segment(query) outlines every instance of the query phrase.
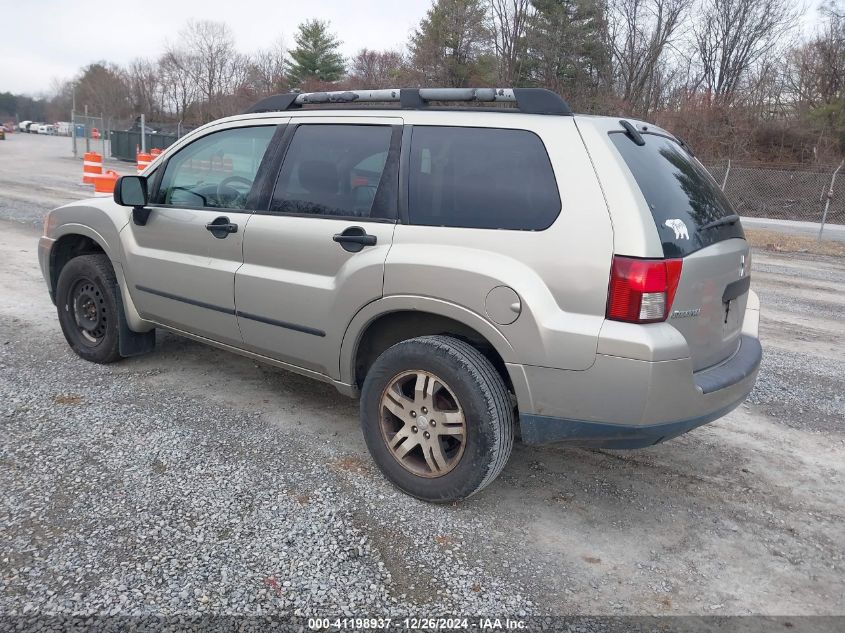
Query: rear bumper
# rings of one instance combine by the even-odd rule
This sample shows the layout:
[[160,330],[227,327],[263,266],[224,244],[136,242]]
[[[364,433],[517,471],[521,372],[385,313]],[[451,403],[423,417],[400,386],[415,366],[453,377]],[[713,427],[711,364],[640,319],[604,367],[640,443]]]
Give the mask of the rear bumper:
[[723,416],[742,403],[754,387],[762,358],[762,350],[757,334],[759,304],[755,295],[747,313],[739,346],[733,355],[718,365],[695,373],[689,358],[660,361],[648,361],[599,354],[593,367],[585,371],[570,371],[527,366],[522,367],[530,407],[524,407],[520,396],[520,425],[523,442],[530,444],[561,442],[573,445],[612,448],[641,448],[662,442]]
[[564,443],[575,446],[616,449],[636,449],[655,445],[678,436],[702,425],[724,416],[736,407],[742,399],[725,408],[694,418],[674,422],[650,425],[624,425],[565,419],[531,415],[520,416],[521,439],[524,443],[536,445],[552,443]]

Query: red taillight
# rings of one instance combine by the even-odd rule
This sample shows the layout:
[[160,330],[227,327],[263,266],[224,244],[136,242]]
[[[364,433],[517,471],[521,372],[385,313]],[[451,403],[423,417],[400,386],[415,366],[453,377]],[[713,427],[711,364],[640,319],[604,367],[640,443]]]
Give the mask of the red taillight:
[[667,318],[673,302],[682,270],[682,259],[659,260],[637,259],[615,256],[612,266],[607,307],[607,319],[636,323],[647,323],[663,321]]

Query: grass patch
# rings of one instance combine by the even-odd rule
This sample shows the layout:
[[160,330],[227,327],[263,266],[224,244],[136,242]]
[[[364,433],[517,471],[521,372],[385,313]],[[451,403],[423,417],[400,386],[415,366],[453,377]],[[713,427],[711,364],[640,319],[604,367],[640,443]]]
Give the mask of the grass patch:
[[748,241],[754,248],[765,251],[807,253],[822,255],[845,257],[845,243],[826,240],[819,242],[813,237],[796,235],[761,229],[745,228],[745,234]]
[[77,394],[58,394],[53,397],[53,401],[58,404],[67,405],[79,405],[84,402],[84,398]]

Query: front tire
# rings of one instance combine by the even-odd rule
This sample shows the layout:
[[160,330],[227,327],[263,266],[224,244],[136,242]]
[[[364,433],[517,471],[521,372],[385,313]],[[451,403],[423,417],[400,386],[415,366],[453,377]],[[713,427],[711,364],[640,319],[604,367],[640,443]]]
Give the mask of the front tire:
[[369,370],[362,389],[361,404],[361,421],[364,437],[375,462],[385,476],[402,491],[425,501],[443,503],[466,498],[480,491],[495,479],[503,468],[512,450],[515,424],[513,408],[503,379],[488,359],[466,342],[447,336],[425,336],[400,342],[382,353]]
[[79,256],[69,261],[61,271],[57,284],[56,299],[59,321],[66,340],[75,353],[85,360],[102,364],[114,362],[121,358],[119,350],[119,304],[116,294],[119,290],[114,271],[106,254],[91,254]]

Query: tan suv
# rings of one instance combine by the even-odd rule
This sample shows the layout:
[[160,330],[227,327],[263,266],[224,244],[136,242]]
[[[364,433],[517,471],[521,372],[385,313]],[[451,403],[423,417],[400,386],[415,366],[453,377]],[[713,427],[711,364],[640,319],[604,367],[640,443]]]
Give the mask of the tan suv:
[[[559,442],[629,449],[659,443],[727,413],[745,398],[754,385],[762,354],[757,337],[759,303],[749,288],[750,252],[738,217],[689,148],[666,131],[638,121],[576,116],[555,93],[537,89],[408,89],[280,95],[263,100],[245,114],[210,123],[179,140],[142,174],[121,178],[112,199],[92,198],[50,212],[40,244],[40,260],[67,342],[83,358],[102,364],[153,349],[158,327],[330,383],[349,396],[360,394],[362,430],[376,464],[395,485],[418,498],[441,502],[467,497],[487,486],[505,466],[517,431],[525,443]],[[432,108],[452,101],[488,102],[492,107]]]

